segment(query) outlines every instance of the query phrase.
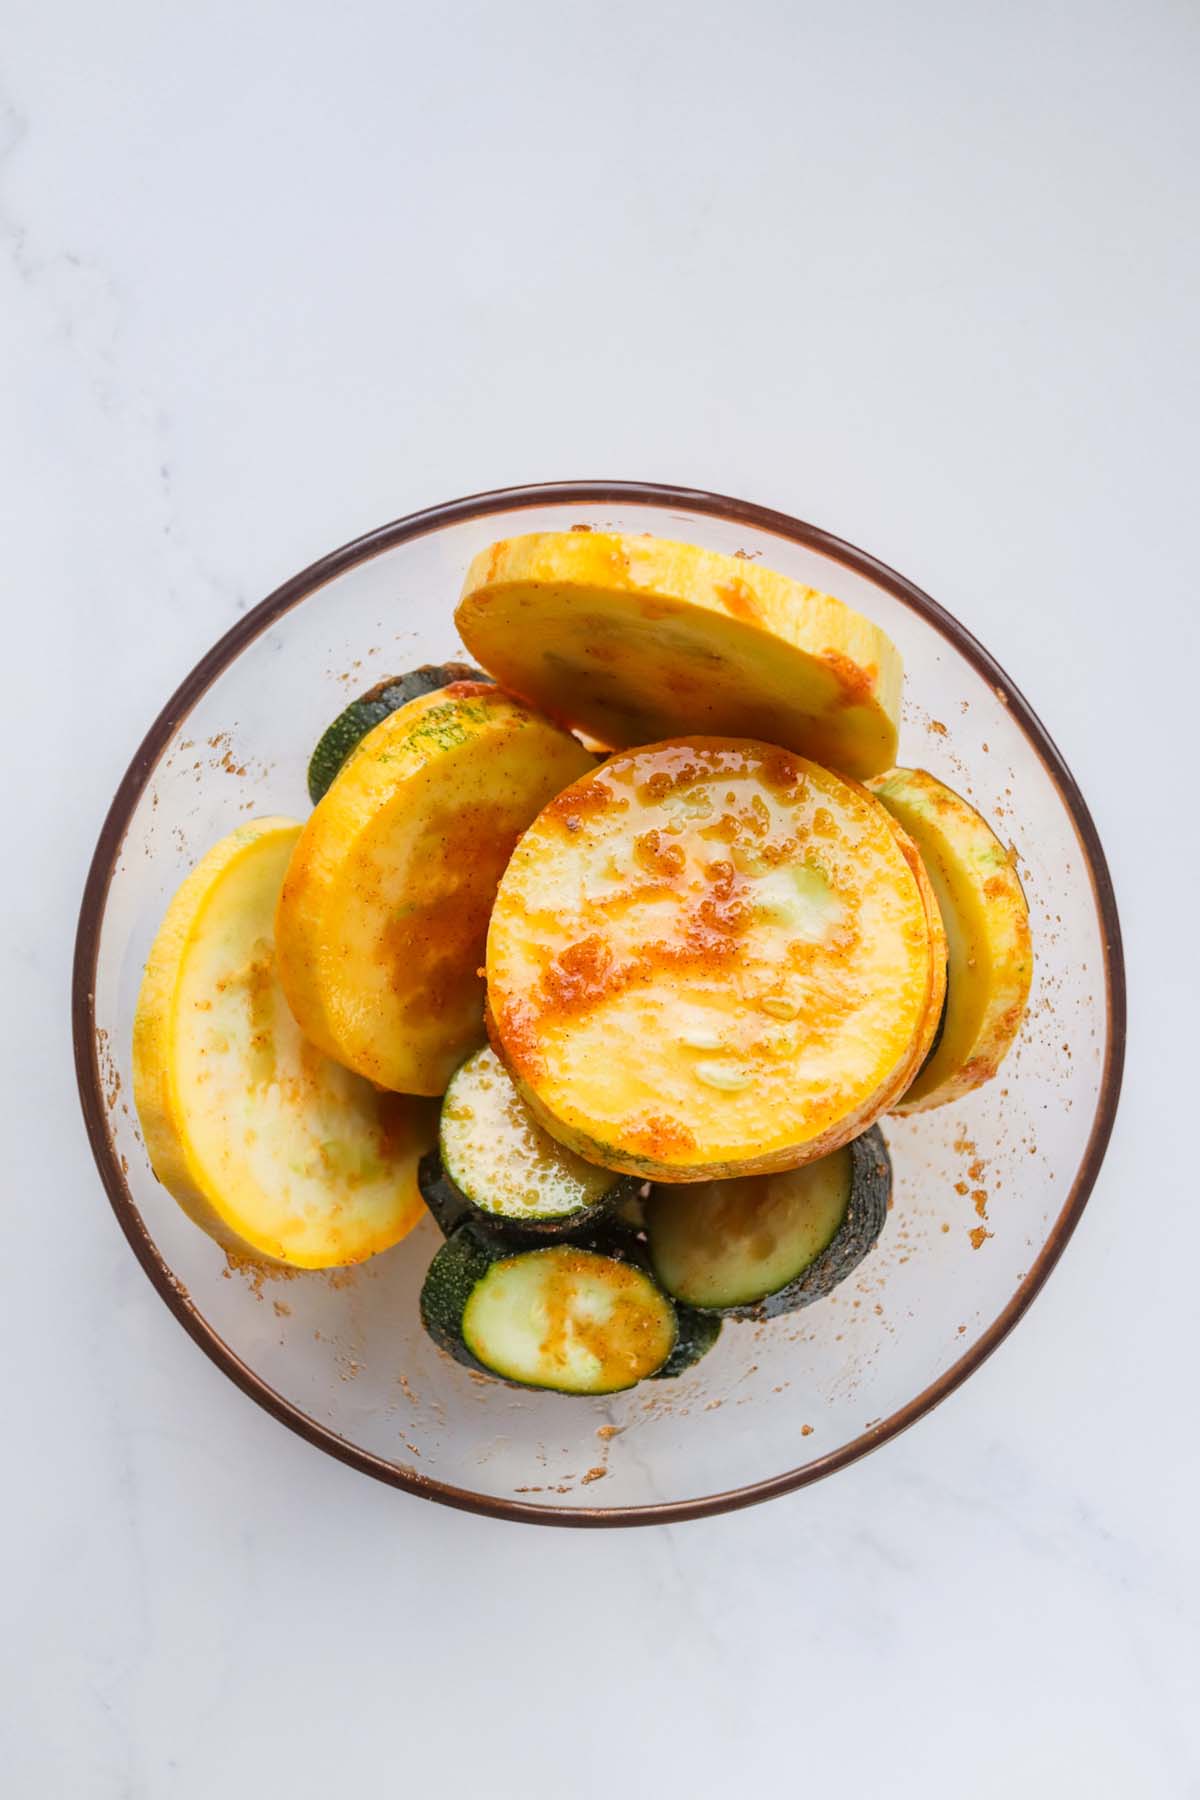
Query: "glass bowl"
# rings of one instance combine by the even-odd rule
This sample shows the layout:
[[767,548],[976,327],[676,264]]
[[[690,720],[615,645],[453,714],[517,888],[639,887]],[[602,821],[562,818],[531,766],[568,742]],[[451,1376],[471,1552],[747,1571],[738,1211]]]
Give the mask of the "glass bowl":
[[[382,1480],[431,1500],[507,1518],[549,1524],[622,1525],[674,1520],[726,1510],[783,1493],[837,1470],[914,1422],[976,1369],[1031,1303],[1070,1237],[1097,1174],[1115,1114],[1124,1042],[1124,987],[1117,914],[1104,856],[1082,796],[1042,725],[990,655],[943,608],[872,557],[811,526],[752,505],[686,489],[590,481],[510,490],[459,500],[392,523],[313,564],[243,617],[193,670],[150,728],[118,791],[101,833],[82,902],[73,992],[76,1062],[85,1118],[101,1178],[130,1245],[167,1305],[203,1350],[266,1411],[325,1451]],[[130,1034],[143,962],[169,899],[186,872],[214,841],[253,813],[306,814],[305,761],[321,730],[353,694],[403,667],[460,656],[451,616],[470,557],[496,537],[580,525],[665,536],[748,556],[842,599],[881,624],[902,651],[907,679],[900,763],[926,767],[966,794],[1016,848],[1033,921],[1036,973],[1024,1030],[995,1081],[965,1102],[886,1126],[897,1174],[893,1210],[881,1243],[854,1277],[823,1303],[766,1325],[728,1324],[714,1352],[685,1377],[599,1400],[518,1391],[474,1376],[433,1348],[419,1324],[416,1297],[437,1236],[428,1220],[392,1251],[352,1270],[287,1275],[232,1263],[180,1211],[150,1171],[131,1103]]]

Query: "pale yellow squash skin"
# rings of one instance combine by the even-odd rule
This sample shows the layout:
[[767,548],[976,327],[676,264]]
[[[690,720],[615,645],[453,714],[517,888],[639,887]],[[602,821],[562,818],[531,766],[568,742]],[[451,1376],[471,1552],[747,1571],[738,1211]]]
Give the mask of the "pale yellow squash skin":
[[462,1059],[484,1041],[482,966],[487,924],[497,884],[518,838],[547,800],[595,763],[577,740],[490,685],[459,683],[407,703],[365,735],[304,827],[280,894],[276,925],[280,980],[304,1035],[334,1059],[390,1091],[440,1095]]
[[745,736],[778,744],[859,778],[888,769],[896,754],[902,671],[900,656],[882,631],[839,601],[750,561],[652,537],[569,531],[503,540],[478,554],[469,568],[456,619],[464,644],[506,688],[606,746],[631,746],[691,732]]
[[289,819],[269,817],[244,825],[214,847],[186,880],[169,907],[149,955],[135,1016],[133,1039],[134,1095],[153,1172],[194,1221],[223,1247],[250,1259],[309,1269],[354,1264],[395,1244],[425,1215],[416,1177],[419,1158],[435,1139],[437,1113],[431,1102],[380,1093],[303,1041],[277,982],[272,935],[276,899],[301,827]]
[[1017,1035],[1027,1002],[1034,966],[1027,902],[1008,852],[976,809],[926,771],[895,769],[869,785],[917,845],[938,901],[948,940],[948,993],[942,1041],[894,1110],[907,1115],[961,1099],[993,1077]]
[[698,737],[618,753],[551,803],[519,843],[497,894],[487,949],[489,1030],[522,1095],[544,1127],[579,1154],[606,1167],[667,1182],[719,1179],[791,1168],[826,1153],[865,1129],[911,1078],[934,988],[930,932],[920,888],[886,813],[864,790],[780,748],[748,740]]

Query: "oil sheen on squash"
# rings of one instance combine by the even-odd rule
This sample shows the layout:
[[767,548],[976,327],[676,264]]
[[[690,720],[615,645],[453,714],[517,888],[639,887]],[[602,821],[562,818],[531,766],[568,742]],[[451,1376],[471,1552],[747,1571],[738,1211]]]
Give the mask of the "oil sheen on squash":
[[919,887],[884,811],[863,789],[776,747],[750,740],[696,737],[619,753],[551,802],[521,840],[499,889],[488,938],[489,1019],[495,1042],[523,1095],[547,1130],[591,1161],[660,1181],[690,1181],[794,1167],[863,1131],[909,1076],[933,986],[930,931]]
[[281,981],[301,1029],[325,1053],[384,1088],[419,1094],[439,1095],[462,1058],[483,1040],[483,950],[496,885],[520,835],[548,799],[595,762],[574,738],[490,685],[463,683],[411,700],[372,729],[352,753],[304,828],[284,883],[276,923]]
[[659,538],[591,532],[531,534],[498,543],[479,553],[470,566],[456,616],[460,635],[479,661],[509,689],[608,747],[644,744],[685,732],[751,736],[777,743],[858,778],[885,770],[895,758],[902,673],[900,657],[883,631],[836,599],[750,561]]
[[872,790],[918,846],[937,900],[948,940],[948,978],[944,1023],[939,1041],[895,1110],[904,1113],[926,1110],[959,1099],[993,1077],[1012,1044],[1023,1018],[1032,977],[1033,957],[1027,902],[1008,852],[979,813],[967,801],[925,770],[895,769],[871,784]]
[[485,1046],[466,1061],[450,1081],[441,1111],[439,1132],[442,1166],[464,1196],[482,1212],[502,1221],[533,1224],[579,1219],[598,1207],[624,1179],[584,1161],[549,1135],[536,1122],[491,1046]]
[[425,1215],[416,1179],[418,1159],[433,1140],[437,1123],[431,1102],[382,1093],[322,1054],[301,1036],[278,982],[272,930],[276,901],[301,826],[289,819],[268,818],[241,827],[212,850],[183,885],[166,915],[148,959],[134,1024],[134,1098],[154,1173],[195,1221],[222,1244],[248,1257],[307,1268],[352,1264],[394,1244]]

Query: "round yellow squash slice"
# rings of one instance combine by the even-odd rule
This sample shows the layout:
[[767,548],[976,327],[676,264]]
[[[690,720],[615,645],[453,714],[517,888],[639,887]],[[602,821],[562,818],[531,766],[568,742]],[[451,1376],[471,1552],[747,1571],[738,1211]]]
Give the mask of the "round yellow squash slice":
[[889,768],[896,751],[902,671],[899,655],[884,632],[837,600],[754,563],[654,537],[571,532],[529,535],[497,543],[477,556],[470,566],[455,620],[470,651],[506,688],[607,746],[631,746],[694,731],[769,740],[860,778]]
[[487,945],[489,1021],[493,1039],[529,1106],[547,1130],[590,1161],[661,1181],[699,1181],[787,1169],[824,1154],[865,1129],[910,1078],[933,987],[930,935],[921,893],[887,815],[864,790],[785,750],[754,741],[696,736],[618,753],[550,803],[520,842],[498,890]]
[[408,702],[365,735],[305,825],[283,885],[276,921],[280,981],[303,1033],[331,1057],[388,1090],[440,1095],[463,1057],[484,1041],[482,964],[488,920],[498,881],[520,835],[550,798],[595,762],[575,739],[489,684],[459,683]]
[[435,1110],[429,1101],[382,1094],[304,1041],[277,982],[272,926],[280,887],[301,826],[273,816],[244,825],[215,846],[188,877],[172,902],[150,952],[135,1016],[133,1040],[134,1093],[153,1172],[193,1220],[224,1247],[254,1259],[309,1269],[352,1264],[394,1245],[425,1215],[416,1180],[418,1160],[436,1134]]
[[1033,960],[1027,903],[1009,854],[983,818],[962,798],[924,770],[893,769],[870,786],[918,847],[937,898],[948,942],[948,980],[942,1037],[895,1110],[909,1114],[957,1100],[992,1078],[1014,1040],[1023,1016],[1032,978]]

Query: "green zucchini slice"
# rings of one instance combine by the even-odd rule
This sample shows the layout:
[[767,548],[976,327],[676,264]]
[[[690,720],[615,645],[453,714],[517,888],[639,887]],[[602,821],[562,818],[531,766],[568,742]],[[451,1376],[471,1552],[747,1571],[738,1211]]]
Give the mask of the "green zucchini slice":
[[496,1053],[488,1045],[469,1057],[450,1078],[440,1117],[440,1151],[443,1176],[489,1223],[544,1237],[561,1237],[595,1221],[608,1207],[637,1193],[639,1182],[589,1163],[551,1137],[533,1118]]
[[651,1379],[667,1379],[679,1376],[694,1366],[715,1344],[721,1332],[723,1315],[690,1307],[676,1300],[675,1307],[678,1329],[675,1346],[667,1360]]
[[418,1188],[428,1210],[445,1239],[449,1238],[461,1225],[474,1217],[474,1210],[455,1186],[446,1177],[438,1150],[434,1147],[425,1153],[419,1161],[417,1175]]
[[650,1260],[659,1282],[678,1302],[735,1317],[766,1319],[801,1308],[824,1297],[862,1261],[883,1231],[891,1189],[891,1163],[881,1132],[874,1128],[834,1153],[786,1173],[689,1185],[654,1186],[646,1206]]
[[307,782],[310,798],[314,806],[323,798],[350,753],[370,730],[402,705],[419,696],[459,682],[489,682],[490,678],[469,665],[455,662],[442,665],[425,665],[401,675],[387,677],[348,705],[325,731],[312,754],[308,767]]
[[421,1294],[421,1318],[431,1338],[459,1362],[517,1385],[577,1395],[601,1395],[626,1389],[665,1366],[675,1347],[679,1331],[674,1306],[638,1264],[575,1245],[559,1244],[508,1254],[486,1234],[465,1225],[433,1256]]
[[644,1201],[651,1185],[645,1182],[634,1186],[628,1191],[623,1191],[613,1200],[612,1215],[615,1221],[625,1228],[635,1233],[644,1232],[646,1223]]

